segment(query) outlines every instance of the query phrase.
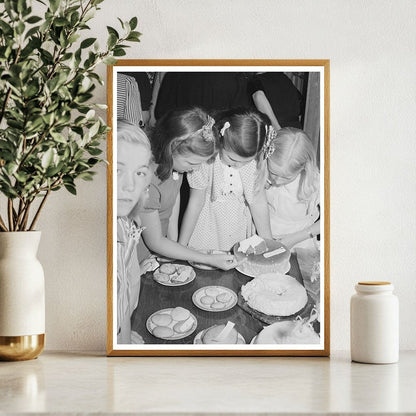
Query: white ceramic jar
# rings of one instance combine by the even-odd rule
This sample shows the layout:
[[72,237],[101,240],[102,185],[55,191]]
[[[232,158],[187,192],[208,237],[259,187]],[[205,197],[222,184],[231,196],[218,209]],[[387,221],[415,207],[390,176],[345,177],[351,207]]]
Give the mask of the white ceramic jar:
[[385,282],[370,281],[368,282],[359,282],[355,287],[357,293],[352,296],[350,305],[351,349],[351,360],[364,363],[385,364],[397,362],[399,357],[399,310],[398,299],[393,293],[394,286],[389,282]]
[[40,231],[24,231],[20,232],[0,232],[0,360],[25,360],[35,358],[40,354],[44,347],[45,329],[45,298],[44,275],[43,269],[36,256],[41,235]]

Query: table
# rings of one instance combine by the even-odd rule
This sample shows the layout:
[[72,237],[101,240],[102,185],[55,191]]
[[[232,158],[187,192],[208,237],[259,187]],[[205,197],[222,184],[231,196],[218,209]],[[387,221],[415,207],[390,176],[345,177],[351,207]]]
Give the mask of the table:
[[[202,287],[214,285],[228,287],[238,294],[242,285],[246,284],[251,278],[234,269],[228,271],[216,270],[208,271],[195,268],[196,277],[192,282],[182,286],[171,287],[162,285],[154,281],[151,273],[146,273],[142,280],[138,307],[132,315],[132,328],[142,336],[146,344],[192,344],[196,335],[201,331],[215,324],[225,324],[229,321],[235,323],[235,327],[248,344],[266,325],[236,305],[228,311],[218,312],[212,312],[204,311],[195,306],[192,301],[192,296],[195,291]],[[172,308],[178,306],[186,308],[196,317],[198,323],[195,331],[187,337],[174,341],[164,340],[153,336],[146,328],[146,320],[153,313],[166,308]],[[296,255],[292,254],[290,260],[291,267],[288,274],[295,278],[303,284],[303,281],[297,260]],[[175,261],[175,263],[186,264],[183,262]]]
[[337,416],[400,415],[407,416],[416,415],[416,351],[400,351],[400,363],[388,365],[370,365],[351,362],[349,351],[331,351],[331,357],[124,357],[105,358],[104,343],[102,351],[74,352],[44,352],[38,359],[24,362],[0,362],[0,415],[50,415],[73,416],[90,415],[94,416],[118,414],[148,416],[174,415],[199,416],[230,416],[234,415],[255,416],[263,415],[274,416],[326,415]]

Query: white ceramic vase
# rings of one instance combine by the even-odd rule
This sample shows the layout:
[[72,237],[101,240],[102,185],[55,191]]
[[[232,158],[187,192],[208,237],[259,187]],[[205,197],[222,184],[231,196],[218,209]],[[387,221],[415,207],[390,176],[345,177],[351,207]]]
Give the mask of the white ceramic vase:
[[41,231],[29,231],[25,232],[0,232],[0,360],[16,361],[36,358],[42,351],[44,347],[45,329],[45,298],[44,275],[42,266],[36,257],[41,235]]

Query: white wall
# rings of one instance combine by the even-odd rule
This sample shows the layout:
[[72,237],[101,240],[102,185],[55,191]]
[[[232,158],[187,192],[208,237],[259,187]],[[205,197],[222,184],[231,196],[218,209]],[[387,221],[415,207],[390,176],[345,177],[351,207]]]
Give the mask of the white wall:
[[[327,0],[200,0],[160,0],[122,1],[106,0],[91,27],[103,44],[106,37],[105,25],[116,25],[116,16],[126,20],[134,15],[138,16],[143,41],[130,49],[127,58],[188,58],[331,59],[331,133],[331,346],[333,350],[349,348],[349,300],[357,280],[388,280],[394,283],[401,307],[401,349],[416,349],[416,220],[416,83],[415,72],[416,2],[412,0],[363,0],[359,1]],[[104,350],[106,337],[106,189],[105,170],[102,166],[95,183],[84,182],[79,185],[77,198],[64,192],[52,195],[38,227],[44,232],[39,257],[45,268],[47,304],[47,350]],[[106,102],[106,92],[104,87],[97,92],[97,102]]]

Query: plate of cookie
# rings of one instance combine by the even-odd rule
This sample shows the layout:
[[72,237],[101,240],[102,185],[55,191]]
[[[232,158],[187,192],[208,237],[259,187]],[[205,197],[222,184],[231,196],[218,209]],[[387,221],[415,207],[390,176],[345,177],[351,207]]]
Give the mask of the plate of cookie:
[[193,333],[197,327],[197,319],[190,311],[182,307],[176,307],[174,308],[168,308],[160,310],[152,314],[146,321],[146,328],[155,337],[166,340],[176,340],[184,338]]
[[192,298],[193,303],[199,308],[205,311],[216,312],[222,312],[230,309],[236,305],[237,301],[237,296],[235,292],[228,288],[221,286],[207,286],[199,289],[193,293]]
[[185,285],[189,283],[195,279],[196,274],[192,267],[186,265],[170,263],[163,263],[153,274],[153,279],[158,283],[165,286],[180,286]]

